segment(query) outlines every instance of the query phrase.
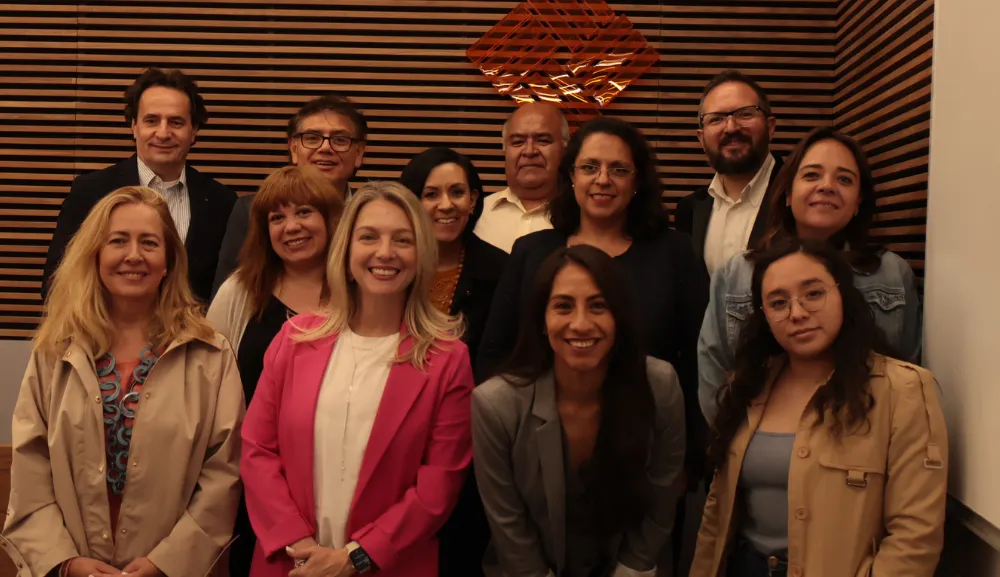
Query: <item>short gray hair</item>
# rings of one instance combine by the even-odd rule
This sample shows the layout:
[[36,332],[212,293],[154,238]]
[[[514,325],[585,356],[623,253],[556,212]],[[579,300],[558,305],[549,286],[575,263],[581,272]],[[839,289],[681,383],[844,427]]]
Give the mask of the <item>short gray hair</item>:
[[[560,113],[560,129],[563,146],[567,146],[570,139],[570,129],[568,121],[564,115]],[[513,112],[504,123],[502,126],[502,150],[506,150],[506,141],[510,122],[513,116]]]

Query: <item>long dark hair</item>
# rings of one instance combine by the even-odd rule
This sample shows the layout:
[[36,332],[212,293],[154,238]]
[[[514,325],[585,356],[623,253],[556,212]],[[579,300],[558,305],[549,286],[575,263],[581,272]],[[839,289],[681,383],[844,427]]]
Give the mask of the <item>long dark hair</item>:
[[430,173],[439,165],[453,163],[462,168],[466,176],[470,192],[478,192],[478,197],[462,235],[463,241],[468,240],[472,235],[477,222],[484,210],[485,196],[479,174],[471,161],[465,156],[447,147],[432,147],[414,156],[404,168],[399,181],[419,198],[423,196],[425,184]]
[[843,305],[843,322],[839,333],[831,346],[835,368],[829,382],[818,389],[810,405],[818,415],[817,425],[824,423],[828,410],[835,420],[829,427],[835,439],[868,423],[866,419],[874,404],[868,385],[872,354],[892,355],[883,333],[876,325],[871,311],[862,294],[854,285],[854,272],[842,251],[820,241],[786,238],[755,254],[752,287],[753,309],[746,324],[742,327],[731,378],[717,393],[718,413],[712,427],[709,458],[716,467],[723,467],[727,458],[730,444],[738,429],[746,420],[748,407],[764,390],[774,358],[785,352],[775,338],[763,313],[762,280],[767,269],[775,262],[796,252],[800,252],[822,263],[837,283]]
[[876,203],[875,181],[865,152],[857,141],[831,127],[821,127],[812,130],[800,141],[786,161],[769,189],[770,206],[766,232],[759,242],[757,250],[766,249],[771,243],[797,235],[796,222],[791,208],[788,204],[794,182],[805,155],[812,146],[822,141],[833,140],[845,146],[852,154],[859,169],[860,189],[860,201],[857,214],[844,228],[827,241],[836,248],[846,248],[848,261],[857,271],[870,273],[879,269],[883,249],[870,238],[870,228],[875,217]]
[[527,386],[554,369],[554,354],[546,335],[545,315],[555,278],[566,265],[575,264],[587,270],[600,291],[615,321],[615,343],[610,354],[608,372],[601,390],[601,408],[600,427],[595,448],[584,480],[590,495],[594,495],[594,506],[600,530],[609,535],[640,522],[650,503],[645,471],[655,419],[654,398],[648,381],[644,348],[639,341],[639,333],[629,297],[621,281],[622,275],[611,257],[588,244],[561,248],[545,259],[534,280],[529,298],[523,309],[519,335],[512,356],[500,374],[514,386]]
[[[576,200],[572,179],[575,165],[584,141],[592,134],[600,133],[616,136],[626,143],[631,152],[636,171],[636,192],[628,207],[624,233],[632,239],[644,239],[654,236],[666,227],[667,217],[662,204],[662,187],[651,148],[642,133],[631,123],[617,118],[600,116],[585,123],[570,139],[559,167],[559,191],[548,205],[553,228],[568,237],[578,231],[581,219],[580,208]],[[623,191],[627,194],[633,191]]]

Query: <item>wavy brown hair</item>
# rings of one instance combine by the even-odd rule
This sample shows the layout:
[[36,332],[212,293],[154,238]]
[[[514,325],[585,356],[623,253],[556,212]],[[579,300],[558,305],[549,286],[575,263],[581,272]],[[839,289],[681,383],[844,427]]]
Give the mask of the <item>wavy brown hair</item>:
[[546,333],[546,312],[556,275],[568,265],[575,264],[587,270],[600,291],[615,321],[615,342],[610,354],[607,374],[601,390],[601,415],[597,440],[584,481],[590,494],[595,496],[593,507],[598,520],[598,529],[605,535],[615,534],[640,522],[648,508],[650,500],[646,471],[655,419],[655,400],[648,380],[645,349],[640,340],[635,312],[626,289],[621,281],[622,273],[612,258],[599,249],[588,245],[577,245],[559,249],[545,259],[534,279],[526,305],[523,309],[518,339],[510,359],[498,374],[514,386],[528,386],[554,369],[554,353]]
[[773,334],[763,312],[762,279],[768,268],[782,258],[800,252],[822,264],[832,276],[842,297],[843,321],[840,331],[831,346],[835,369],[830,380],[818,389],[809,406],[818,416],[817,427],[833,417],[830,427],[831,434],[837,439],[868,424],[867,417],[875,404],[868,386],[873,354],[892,355],[885,336],[875,323],[872,313],[860,291],[854,285],[854,272],[842,251],[820,241],[786,238],[753,255],[752,299],[753,309],[746,324],[742,327],[731,378],[717,393],[718,412],[710,434],[709,459],[717,469],[726,463],[730,444],[737,431],[747,419],[747,411],[752,401],[763,393],[775,360],[785,353]]
[[[275,288],[284,271],[284,263],[273,248],[269,233],[268,219],[269,213],[288,205],[306,205],[314,207],[322,216],[326,223],[327,233],[325,241],[327,252],[344,207],[344,197],[316,167],[285,166],[272,173],[262,184],[252,203],[248,233],[241,249],[239,258],[240,266],[234,274],[247,292],[247,304],[252,318],[261,319]],[[325,282],[321,299],[325,302],[329,297],[328,282]]]
[[881,263],[882,247],[871,239],[870,229],[876,213],[876,194],[874,177],[866,155],[860,144],[849,136],[831,127],[821,127],[812,130],[798,143],[769,188],[768,195],[770,202],[766,231],[754,250],[764,250],[773,243],[797,236],[796,222],[791,208],[788,203],[796,176],[807,152],[815,145],[823,141],[832,140],[842,144],[850,151],[858,166],[860,185],[860,201],[857,213],[844,229],[833,235],[828,241],[834,247],[844,249],[849,262],[857,271],[869,273],[877,271]]
[[164,198],[156,191],[146,187],[130,186],[115,190],[96,204],[69,243],[65,254],[53,276],[45,304],[45,313],[34,340],[34,347],[51,352],[57,350],[70,340],[82,340],[97,357],[109,351],[114,343],[115,331],[110,318],[110,296],[100,277],[99,266],[99,252],[108,241],[111,215],[117,207],[128,204],[149,206],[157,212],[163,224],[166,258],[166,275],[161,282],[148,337],[156,349],[161,349],[174,340],[188,337],[211,338],[214,331],[204,317],[202,306],[194,297],[188,281],[188,263],[184,245],[175,227]]

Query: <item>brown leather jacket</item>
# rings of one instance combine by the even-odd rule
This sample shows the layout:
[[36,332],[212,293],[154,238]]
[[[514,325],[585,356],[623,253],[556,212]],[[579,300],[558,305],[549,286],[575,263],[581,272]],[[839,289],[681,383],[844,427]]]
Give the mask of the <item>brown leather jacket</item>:
[[[942,550],[947,488],[947,433],[935,380],[929,371],[901,361],[875,356],[869,386],[876,403],[868,417],[871,426],[836,441],[824,426],[814,428],[815,413],[805,412],[796,436],[788,483],[788,576],[839,577],[932,577]],[[741,466],[749,443],[761,420],[771,385],[783,363],[783,359],[773,368],[766,391],[748,410],[748,421],[733,438],[728,463],[719,470],[708,495],[690,577],[717,577],[725,574],[725,560],[739,524],[738,488]]]

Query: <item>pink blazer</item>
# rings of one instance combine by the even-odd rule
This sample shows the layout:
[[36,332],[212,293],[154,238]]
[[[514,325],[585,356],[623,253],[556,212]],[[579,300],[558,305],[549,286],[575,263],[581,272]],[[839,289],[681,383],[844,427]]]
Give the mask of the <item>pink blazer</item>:
[[[456,503],[471,460],[471,394],[474,384],[467,347],[457,340],[433,349],[422,373],[406,362],[392,367],[366,449],[347,524],[348,539],[358,541],[379,568],[381,577],[438,577],[438,545],[435,537]],[[322,322],[317,315],[299,315],[286,323],[265,354],[263,371],[244,421],[241,468],[249,517],[258,539],[251,567],[251,577],[286,577],[293,566],[283,548],[301,539],[317,535],[314,487],[314,428],[319,390],[336,341],[336,336],[310,342],[293,341],[296,327],[310,328]],[[399,345],[402,352],[413,345],[408,337]]]

